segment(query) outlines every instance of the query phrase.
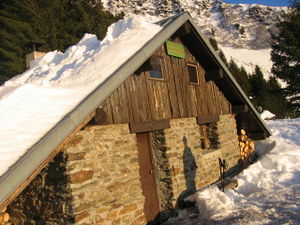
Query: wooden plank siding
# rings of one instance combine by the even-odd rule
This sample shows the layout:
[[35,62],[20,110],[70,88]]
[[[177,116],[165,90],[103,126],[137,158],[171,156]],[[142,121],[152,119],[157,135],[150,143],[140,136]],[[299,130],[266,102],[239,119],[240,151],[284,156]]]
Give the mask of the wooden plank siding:
[[[162,57],[163,61],[162,70],[164,80],[150,79],[148,72],[142,72],[139,74],[132,74],[100,107],[106,114],[106,121],[103,121],[102,124],[112,124],[136,122],[168,119],[177,118],[195,117],[203,115],[215,115],[231,113],[231,105],[213,81],[207,81],[205,78],[205,72],[203,68],[192,54],[186,49],[187,58],[183,59],[166,55],[165,46],[161,46],[154,54]],[[190,84],[187,64],[189,63],[197,65],[199,84]],[[178,43],[182,43],[178,37],[172,40]]]

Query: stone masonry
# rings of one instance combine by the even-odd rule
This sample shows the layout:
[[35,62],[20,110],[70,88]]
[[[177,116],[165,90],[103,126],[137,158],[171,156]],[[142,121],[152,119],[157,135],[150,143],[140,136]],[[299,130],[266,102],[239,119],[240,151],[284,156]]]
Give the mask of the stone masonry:
[[170,121],[171,127],[164,130],[165,134],[167,153],[171,170],[171,176],[173,187],[173,192],[174,198],[173,203],[174,207],[179,197],[183,198],[197,189],[203,187],[216,181],[220,178],[219,162],[219,158],[227,160],[228,167],[232,169],[238,165],[240,158],[238,143],[238,139],[234,115],[227,114],[225,115],[220,115],[220,119],[217,123],[217,130],[219,145],[218,149],[201,149],[199,125],[196,122],[196,118],[188,118],[174,119]]
[[[34,225],[41,224],[73,224],[82,225],[101,224],[105,225],[118,224],[142,225],[147,223],[143,212],[144,198],[141,188],[136,135],[130,133],[128,124],[116,124],[118,125],[88,126],[77,132],[60,153],[54,159],[8,207],[7,211],[11,217],[12,224],[24,225],[30,224]],[[236,125],[234,114],[220,115],[220,119],[216,124],[216,131],[218,142],[217,148],[207,149],[202,149],[200,127],[196,122],[196,118],[170,119],[171,128],[150,132],[149,137],[157,189],[161,210],[172,208],[178,204],[180,199],[200,188],[216,181],[220,178],[219,165],[219,158],[225,159],[231,169],[237,166],[240,158]]]
[[127,124],[120,124],[118,125],[94,126],[90,126],[79,132],[76,135],[65,149],[68,159],[67,172],[70,178],[70,188],[74,197],[73,202],[75,220],[75,224],[145,224],[145,219],[143,213],[144,198],[140,186],[139,169],[138,158],[135,134],[130,134],[129,129]]
[[88,225],[95,224],[127,224],[138,225],[145,224],[145,218],[143,214],[143,209],[144,199],[140,185],[138,158],[135,134],[130,134],[127,123],[118,125],[96,126],[88,126],[81,130],[75,135],[64,149],[54,159],[8,207],[12,223],[20,225],[36,224],[59,224],[63,225],[68,224]]

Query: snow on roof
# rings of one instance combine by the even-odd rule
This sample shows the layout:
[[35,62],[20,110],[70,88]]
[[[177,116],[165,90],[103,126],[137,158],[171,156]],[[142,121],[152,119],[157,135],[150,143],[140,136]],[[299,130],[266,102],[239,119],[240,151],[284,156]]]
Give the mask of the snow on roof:
[[100,42],[95,35],[90,34],[86,34],[79,43],[67,49],[65,53],[57,51],[53,51],[38,59],[32,63],[33,67],[8,81],[0,87],[0,135],[1,139],[0,146],[0,177],[33,145],[41,138],[67,114],[73,109],[91,92],[102,83],[161,30],[160,26],[148,22],[139,16],[122,20],[111,25],[108,29],[106,37]]

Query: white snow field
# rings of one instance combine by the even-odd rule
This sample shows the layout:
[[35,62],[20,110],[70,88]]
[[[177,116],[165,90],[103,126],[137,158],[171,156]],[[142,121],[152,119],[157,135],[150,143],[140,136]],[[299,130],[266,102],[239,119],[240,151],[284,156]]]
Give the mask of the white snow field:
[[243,66],[248,73],[251,74],[254,72],[255,68],[256,65],[260,67],[260,68],[263,73],[265,79],[268,80],[271,75],[272,62],[270,52],[271,54],[271,50],[270,48],[266,49],[262,49],[258,50],[250,49],[235,48],[226,46],[220,46],[220,48],[224,53],[228,62],[232,59],[236,62],[238,66]]
[[266,140],[257,142],[257,148],[256,152],[260,156],[258,161],[250,166],[236,177],[239,185],[237,189],[223,192],[213,186],[212,188],[208,187],[187,198],[195,201],[198,208],[199,214],[192,213],[188,210],[181,210],[178,217],[169,219],[169,221],[164,223],[165,225],[178,224],[188,225],[205,224],[222,224],[231,225],[235,224],[260,225],[272,224],[277,225],[300,224],[300,118],[293,119],[266,121],[267,125],[272,130],[272,136]]
[[101,41],[97,40],[96,35],[86,34],[79,43],[67,49],[65,53],[55,51],[47,53],[46,55],[32,63],[32,68],[4,83],[0,88],[0,176],[4,174],[21,156],[67,114],[79,104],[81,100],[91,92],[133,55],[156,34],[161,30],[160,26],[147,22],[140,15],[135,17],[121,20],[109,27],[106,37]]

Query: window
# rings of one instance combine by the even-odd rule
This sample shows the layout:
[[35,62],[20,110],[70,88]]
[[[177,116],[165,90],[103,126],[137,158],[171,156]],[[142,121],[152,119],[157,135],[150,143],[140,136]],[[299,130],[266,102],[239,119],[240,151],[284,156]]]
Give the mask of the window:
[[201,148],[204,149],[218,149],[220,144],[219,141],[219,139],[217,131],[217,123],[206,123],[208,124],[204,124],[200,125],[200,133],[202,137],[201,138]]
[[161,79],[161,80],[163,79],[162,68],[163,58],[158,56],[152,56],[150,59],[150,64],[151,64],[149,72],[148,70],[149,74],[149,77],[152,79]]
[[192,84],[196,84],[200,83],[198,81],[198,74],[197,65],[193,64],[188,64],[187,67],[188,65],[189,81]]

